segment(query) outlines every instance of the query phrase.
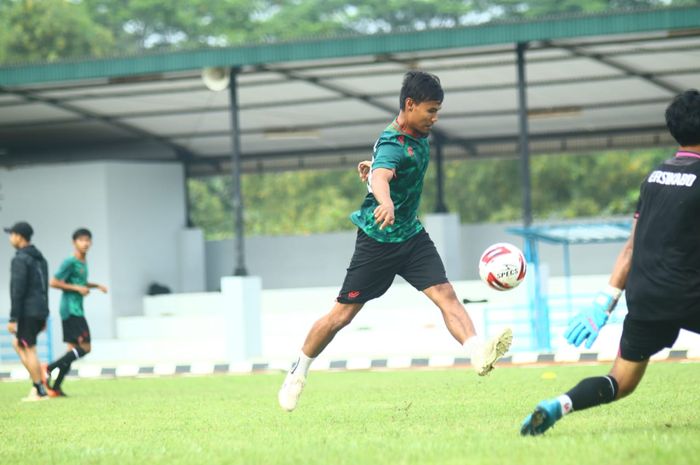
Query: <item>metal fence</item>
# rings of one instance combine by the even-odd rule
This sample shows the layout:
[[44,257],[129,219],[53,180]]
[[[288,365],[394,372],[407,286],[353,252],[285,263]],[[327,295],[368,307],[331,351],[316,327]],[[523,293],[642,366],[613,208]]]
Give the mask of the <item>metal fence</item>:
[[[510,326],[513,330],[514,340],[511,351],[556,351],[559,347],[564,333],[568,325],[569,320],[579,312],[591,305],[596,295],[592,293],[582,293],[580,294],[566,294],[549,296],[544,302],[548,309],[549,321],[549,339],[551,343],[551,347],[540,347],[536,332],[535,324],[531,315],[531,306],[528,301],[518,305],[502,306],[486,306],[484,314],[485,334],[493,334],[500,329]],[[626,302],[623,296],[609,319],[608,324],[621,323],[627,312]]]

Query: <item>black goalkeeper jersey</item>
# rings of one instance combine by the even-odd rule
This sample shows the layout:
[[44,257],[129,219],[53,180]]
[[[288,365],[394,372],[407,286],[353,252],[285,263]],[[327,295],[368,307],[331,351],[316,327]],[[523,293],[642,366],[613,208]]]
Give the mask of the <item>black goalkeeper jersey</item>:
[[642,320],[665,320],[678,319],[693,315],[700,315],[700,179],[700,154],[691,152],[678,152],[675,157],[665,161],[647,176],[641,187],[636,214],[637,219],[631,268],[626,285],[626,295],[630,316]]

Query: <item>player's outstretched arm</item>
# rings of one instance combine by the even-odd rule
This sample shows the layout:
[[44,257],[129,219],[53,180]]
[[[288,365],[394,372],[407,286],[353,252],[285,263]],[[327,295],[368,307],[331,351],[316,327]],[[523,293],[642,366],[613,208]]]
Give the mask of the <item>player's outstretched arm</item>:
[[586,340],[585,348],[590,349],[597,338],[601,328],[606,324],[619,299],[624,288],[631,266],[634,235],[637,220],[634,220],[631,233],[629,238],[618,255],[608,285],[598,293],[590,307],[582,311],[571,320],[564,336],[570,344],[578,347]]

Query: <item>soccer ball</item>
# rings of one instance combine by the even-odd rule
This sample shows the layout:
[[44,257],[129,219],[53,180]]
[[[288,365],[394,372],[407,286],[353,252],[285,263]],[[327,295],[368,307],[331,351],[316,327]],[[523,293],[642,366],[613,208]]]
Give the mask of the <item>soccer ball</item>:
[[509,243],[497,243],[488,247],[482,255],[479,261],[479,274],[481,279],[490,287],[499,291],[504,291],[512,289],[518,286],[525,278],[527,265],[523,254],[519,248]]

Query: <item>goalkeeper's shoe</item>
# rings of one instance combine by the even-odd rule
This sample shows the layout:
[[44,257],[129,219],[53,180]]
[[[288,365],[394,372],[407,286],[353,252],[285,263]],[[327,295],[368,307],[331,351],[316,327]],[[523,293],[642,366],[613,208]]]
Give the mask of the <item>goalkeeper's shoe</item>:
[[506,328],[499,334],[490,339],[481,346],[474,349],[471,355],[471,363],[476,372],[481,376],[485,376],[494,369],[494,365],[509,349],[511,345],[513,337],[511,328]]
[[301,374],[293,373],[288,373],[278,393],[278,401],[281,408],[289,412],[293,411],[296,407],[300,396],[305,385],[306,381],[305,377]]
[[536,407],[533,413],[528,416],[524,421],[521,427],[521,435],[540,435],[553,426],[555,422],[562,418],[562,412],[561,405],[558,399],[548,399],[540,402]]

